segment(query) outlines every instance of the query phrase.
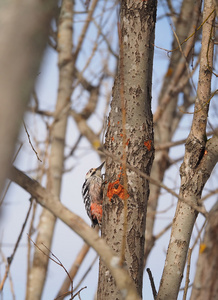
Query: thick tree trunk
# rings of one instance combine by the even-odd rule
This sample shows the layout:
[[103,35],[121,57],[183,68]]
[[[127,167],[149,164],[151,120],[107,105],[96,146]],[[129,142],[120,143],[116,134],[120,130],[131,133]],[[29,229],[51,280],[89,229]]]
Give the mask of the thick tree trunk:
[[[129,199],[125,200],[125,164],[121,164],[121,161],[126,154],[128,163],[149,175],[154,156],[153,139],[153,126],[151,108],[151,86],[153,59],[153,52],[154,34],[156,15],[156,1],[141,2],[133,1],[121,1],[120,58],[119,68],[113,91],[113,96],[106,137],[105,147],[115,158],[106,157],[106,178],[109,183],[105,189],[105,197],[103,207],[103,220],[102,235],[106,241],[118,255],[123,255],[123,236],[124,234],[125,252],[125,257],[124,262],[137,288],[139,294],[142,295],[143,261],[145,225],[148,195],[149,195],[149,183],[135,172],[127,170],[128,193]],[[98,292],[98,299],[122,299],[122,295],[115,286],[115,281],[101,260],[100,264]],[[125,221],[125,201],[127,202],[127,229],[126,236],[124,227]]]
[[48,1],[44,2],[33,0],[35,1],[22,0],[18,5],[17,1],[0,1],[0,67],[0,121],[0,138],[1,142],[0,153],[0,163],[1,167],[0,174],[0,193],[1,193],[12,159],[15,145],[22,121],[23,115],[31,94],[46,44],[51,20],[54,15],[57,1]]
[[200,246],[199,256],[197,264],[197,268],[193,285],[192,292],[190,300],[206,300],[204,299],[216,300],[218,293],[218,238],[217,240],[218,234],[218,203],[217,201],[210,213],[205,231],[204,238]]

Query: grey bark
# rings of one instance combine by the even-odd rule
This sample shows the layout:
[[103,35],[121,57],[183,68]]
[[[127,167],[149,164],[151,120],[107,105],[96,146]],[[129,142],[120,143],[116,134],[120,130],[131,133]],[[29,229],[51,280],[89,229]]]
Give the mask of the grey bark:
[[[153,139],[153,128],[151,108],[151,84],[153,61],[153,53],[154,33],[156,17],[156,1],[151,1],[147,2],[130,0],[132,1],[121,1],[121,48],[118,74],[115,81],[105,145],[106,150],[122,160],[123,151],[126,151],[127,158],[127,162],[149,175],[154,156]],[[125,243],[125,264],[131,277],[134,281],[139,294],[142,295],[143,260],[145,225],[147,205],[147,201],[149,193],[149,186],[148,182],[133,171],[127,170],[128,191],[129,197],[127,200],[127,233]],[[110,199],[106,196],[109,185],[105,187],[105,196],[103,206],[103,219],[102,236],[117,255],[121,255],[122,240],[123,236],[124,212],[124,202],[121,196],[115,195]],[[119,291],[111,274],[101,260],[100,265],[98,291],[98,299],[122,299],[126,297]],[[114,161],[109,156],[106,160],[106,178],[111,185],[118,181],[118,188],[123,186],[124,182],[122,164]],[[123,148],[122,139],[123,132],[122,121],[121,97],[123,96],[125,105],[124,112],[126,120],[126,144]],[[122,84],[122,75],[123,77],[123,87]]]
[[[179,114],[176,126],[172,126],[175,120],[178,102],[178,93],[171,95],[171,99],[163,112],[161,117],[154,126],[154,136],[155,146],[163,144],[171,141],[173,135],[177,129],[179,121],[184,114]],[[177,20],[175,26],[175,31],[178,37],[181,42],[185,40],[190,32],[194,30],[198,23],[198,18],[200,13],[201,1],[184,0]],[[146,231],[145,256],[144,265],[152,248],[154,243],[153,230],[156,217],[155,211],[156,212],[158,201],[160,194],[160,187],[155,185],[150,185],[150,194],[148,203],[148,207],[146,223]],[[170,167],[168,154],[169,148],[161,151],[156,152],[154,161],[151,172],[151,177],[156,179],[162,182],[165,172]],[[158,101],[160,106],[162,105],[162,100],[167,91],[167,87],[169,86],[174,75],[182,55],[181,51],[174,51],[172,53],[168,69],[164,79]],[[175,37],[172,44],[172,49],[178,48],[178,44]],[[194,46],[195,38],[192,38],[192,47]],[[190,103],[185,103],[184,108],[190,105]],[[190,85],[188,83],[187,87],[191,93]],[[182,81],[183,75],[182,73],[180,78]],[[189,57],[186,57],[187,61],[189,61]],[[184,76],[188,76],[187,71]]]
[[[201,58],[197,94],[197,98],[195,104],[195,110],[191,130],[186,143],[185,154],[183,163],[180,168],[181,184],[179,196],[197,205],[200,205],[199,201],[201,196],[202,191],[217,161],[217,136],[206,142],[206,129],[207,117],[209,106],[208,101],[211,91],[211,70],[213,63],[213,42],[210,36],[213,31],[213,24],[215,16],[214,13],[203,26],[202,37],[202,41]],[[159,292],[158,293],[157,300],[170,299],[177,299],[180,286],[183,275],[186,258],[193,226],[197,216],[197,212],[188,205],[179,200],[178,203],[173,223],[170,241],[167,253],[164,270],[162,275]],[[204,2],[204,9],[203,20],[213,11],[213,1],[209,0]]]
[[206,300],[204,299],[216,300],[218,293],[218,238],[217,240],[218,234],[218,203],[217,201],[211,210],[205,230],[203,241],[201,242],[198,260],[197,264],[197,268],[193,285],[192,292],[190,300]]
[[8,170],[8,166],[10,165],[23,115],[31,94],[35,79],[37,75],[44,49],[47,41],[50,22],[55,13],[55,9],[57,1],[48,1],[44,2],[36,1],[29,1],[23,0],[18,3],[15,1],[1,1],[0,4],[0,67],[0,107],[0,139],[1,143],[0,152],[0,163],[1,167],[0,176],[0,191],[1,193]]

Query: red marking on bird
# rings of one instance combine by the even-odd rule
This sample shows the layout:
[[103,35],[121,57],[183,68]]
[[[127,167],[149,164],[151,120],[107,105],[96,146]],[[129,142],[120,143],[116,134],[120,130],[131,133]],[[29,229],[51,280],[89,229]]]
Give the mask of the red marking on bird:
[[91,210],[91,214],[92,218],[97,220],[99,225],[100,224],[102,223],[102,205],[95,203],[91,203],[90,210]]

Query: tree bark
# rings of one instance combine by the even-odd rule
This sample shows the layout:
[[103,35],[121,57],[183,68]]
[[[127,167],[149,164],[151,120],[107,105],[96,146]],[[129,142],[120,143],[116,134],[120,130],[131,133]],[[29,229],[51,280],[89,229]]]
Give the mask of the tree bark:
[[217,240],[218,232],[218,203],[217,201],[211,210],[205,230],[204,238],[200,245],[199,256],[197,264],[197,268],[193,285],[192,292],[190,300],[206,300],[204,299],[216,300],[218,293],[218,238]]
[[[105,145],[106,150],[121,160],[126,156],[128,163],[149,175],[154,156],[153,139],[153,125],[151,109],[151,85],[153,61],[153,51],[154,35],[156,16],[156,1],[140,2],[132,0],[130,1],[121,1],[121,11],[120,16],[121,20],[120,35],[120,58],[118,74],[114,86]],[[112,158],[106,157],[106,179],[110,183],[105,187],[105,192],[103,206],[103,220],[102,235],[106,242],[117,254],[121,256],[120,263],[122,263],[123,248],[125,248],[124,259],[127,269],[135,284],[139,294],[142,295],[143,261],[145,225],[147,205],[147,201],[149,193],[149,183],[131,170],[127,170],[128,191],[125,191],[125,161],[123,164],[115,162]],[[98,293],[98,299],[122,299],[123,295],[119,291],[111,274],[101,260],[100,262]],[[125,218],[125,201],[127,201],[127,212]],[[128,193],[129,198],[125,200],[125,192]],[[125,226],[127,226],[127,230],[125,234]]]
[[[51,148],[47,178],[47,189],[54,195],[58,197],[60,196],[63,169],[65,142],[66,128],[69,108],[69,104],[71,100],[72,86],[72,73],[73,69],[72,54],[72,28],[73,6],[73,0],[64,0],[62,3],[58,29],[58,43],[57,43],[59,54],[58,60],[59,72],[59,84],[58,95],[55,112],[55,118],[50,128]],[[35,248],[33,263],[29,276],[28,284],[27,288],[26,299],[37,300],[41,299],[41,297],[45,283],[49,259],[49,258]],[[43,209],[38,227],[38,233],[36,243],[38,245],[44,244],[49,250],[51,247],[56,219],[54,215],[50,213],[47,209]]]
[[[200,61],[199,79],[197,93],[197,98],[195,104],[195,110],[191,130],[188,138],[186,142],[185,154],[183,163],[180,168],[181,184],[179,196],[190,201],[196,205],[200,205],[199,202],[203,188],[209,177],[217,161],[217,136],[206,142],[206,127],[211,89],[211,70],[213,63],[213,41],[211,37],[213,33],[213,24],[215,15],[213,14],[203,26],[202,37],[201,62]],[[170,241],[169,245],[164,269],[161,280],[160,287],[157,298],[158,300],[171,299],[173,300],[177,298],[184,270],[188,248],[193,227],[198,213],[188,205],[179,200],[178,203],[173,223]],[[208,0],[204,2],[204,9],[203,20],[214,10],[213,0]]]
[[[155,146],[158,145],[164,144],[171,141],[173,135],[177,129],[179,121],[184,114],[179,113],[176,126],[172,126],[175,121],[175,115],[177,114],[178,96],[179,92],[170,94],[170,101],[164,110],[161,117],[154,126],[154,136]],[[175,25],[175,31],[180,41],[184,41],[187,36],[197,28],[198,20],[201,10],[201,1],[183,0],[181,10]],[[160,194],[160,187],[155,185],[150,185],[150,194],[148,204],[146,223],[146,231],[145,256],[144,263],[146,266],[146,261],[154,243],[153,230],[156,217],[156,211]],[[169,149],[166,149],[156,152],[151,172],[151,177],[156,179],[162,182],[165,172],[170,166],[168,154]],[[171,56],[169,66],[163,82],[162,88],[158,100],[160,106],[162,105],[162,101],[175,74],[180,61],[182,54],[180,51],[174,51]],[[175,37],[172,44],[172,49],[178,48],[178,44]],[[185,74],[181,73],[180,80],[188,75],[186,71]],[[195,36],[191,39],[192,45],[191,50],[194,45]],[[184,107],[190,106],[190,103],[184,103]],[[189,82],[185,85],[191,90]],[[189,57],[186,57],[187,61],[189,61]],[[190,22],[191,18],[193,22]]]

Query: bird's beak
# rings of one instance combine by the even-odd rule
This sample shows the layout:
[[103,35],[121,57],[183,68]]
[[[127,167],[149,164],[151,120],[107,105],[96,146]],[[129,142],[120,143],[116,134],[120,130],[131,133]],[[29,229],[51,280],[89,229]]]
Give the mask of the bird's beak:
[[105,160],[100,166],[95,169],[97,170],[101,170],[105,163]]

